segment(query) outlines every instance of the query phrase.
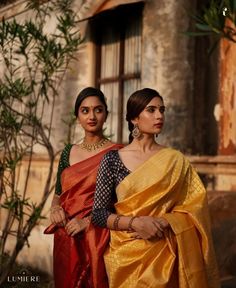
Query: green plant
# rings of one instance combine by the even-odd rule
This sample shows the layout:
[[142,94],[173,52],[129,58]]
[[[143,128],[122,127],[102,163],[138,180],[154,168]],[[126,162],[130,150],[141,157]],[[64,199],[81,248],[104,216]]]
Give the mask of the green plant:
[[[80,34],[77,27],[76,14],[73,10],[73,0],[53,0],[49,1],[29,0],[26,7],[35,15],[23,23],[18,23],[15,18],[8,21],[2,20],[0,24],[0,61],[3,72],[0,82],[0,198],[1,202],[0,209],[7,215],[2,227],[2,232],[0,236],[0,254],[4,255],[6,251],[6,243],[10,236],[15,237],[16,243],[10,257],[3,263],[0,258],[0,286],[4,282],[21,250],[27,243],[28,238],[32,230],[43,217],[42,212],[45,203],[53,188],[53,165],[56,154],[51,142],[52,126],[55,104],[60,86],[65,76],[70,62],[76,58],[74,56],[81,42]],[[49,166],[42,196],[39,202],[33,203],[27,196],[28,187],[35,147],[41,145],[49,157]],[[24,181],[24,188],[20,190],[18,180],[22,159],[27,160],[27,171]],[[55,33],[46,33],[45,28],[51,15],[55,15]],[[46,105],[50,112],[45,112]]]
[[208,5],[204,5],[201,10],[194,13],[189,14],[195,21],[196,31],[192,32],[186,32],[187,35],[192,36],[206,36],[213,35],[216,39],[216,44],[222,38],[228,39],[230,41],[236,43],[236,0],[211,0]]

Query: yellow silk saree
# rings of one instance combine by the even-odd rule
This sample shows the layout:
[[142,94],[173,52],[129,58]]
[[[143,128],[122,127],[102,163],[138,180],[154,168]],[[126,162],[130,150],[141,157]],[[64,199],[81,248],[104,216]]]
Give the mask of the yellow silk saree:
[[163,148],[126,177],[117,187],[116,191],[118,200],[115,205],[116,213],[127,216],[146,216],[163,217],[167,219],[171,227],[162,240],[153,240],[133,239],[129,233],[122,231],[111,231],[110,244],[104,255],[106,268],[108,275],[110,288],[142,288],[146,287],[153,288],[220,288],[210,231],[206,192],[197,174],[188,161],[180,152],[170,148]]

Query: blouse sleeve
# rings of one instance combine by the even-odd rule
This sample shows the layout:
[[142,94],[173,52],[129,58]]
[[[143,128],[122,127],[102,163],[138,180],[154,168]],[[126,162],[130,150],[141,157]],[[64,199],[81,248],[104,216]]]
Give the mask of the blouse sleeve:
[[103,227],[107,227],[107,220],[108,216],[112,213],[114,200],[112,202],[115,189],[114,180],[114,175],[112,167],[112,153],[115,151],[109,151],[103,158],[100,164],[97,177],[95,194],[94,203],[92,214],[92,222],[96,225]]
[[69,144],[67,145],[66,145],[61,154],[60,159],[58,165],[57,175],[55,189],[55,193],[56,195],[60,195],[62,193],[61,180],[61,174],[65,168],[70,167],[69,160],[70,151],[73,145]]

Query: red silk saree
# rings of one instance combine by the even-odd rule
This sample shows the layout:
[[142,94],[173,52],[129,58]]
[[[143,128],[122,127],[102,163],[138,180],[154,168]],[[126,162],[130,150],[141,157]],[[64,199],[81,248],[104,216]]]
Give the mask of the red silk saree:
[[[58,227],[52,224],[45,230],[45,234],[49,234],[54,233],[53,267],[54,273],[55,288],[108,288],[108,282],[104,264],[103,255],[109,240],[109,232],[107,229],[96,227],[91,223],[86,231],[79,233],[73,237],[69,236],[63,227]],[[89,158],[73,165],[63,170],[61,177],[62,194],[60,196],[60,202],[69,220],[75,217],[83,218],[91,214],[93,204],[97,173],[100,162],[105,153],[109,151],[121,148],[121,145],[114,144],[108,148]]]

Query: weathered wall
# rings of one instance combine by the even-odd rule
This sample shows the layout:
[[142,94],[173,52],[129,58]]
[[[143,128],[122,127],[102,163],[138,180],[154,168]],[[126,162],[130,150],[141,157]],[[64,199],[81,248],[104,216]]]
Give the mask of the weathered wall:
[[219,148],[219,154],[228,155],[236,154],[236,64],[236,44],[227,40],[221,40],[220,53],[220,100],[218,112],[219,128],[220,137]]
[[159,91],[164,98],[167,107],[165,128],[160,138],[166,144],[179,148],[183,151],[189,151],[191,148],[192,126],[192,118],[193,80],[193,40],[181,33],[188,30],[190,23],[189,17],[187,15],[187,9],[194,9],[194,1],[178,1],[168,0],[166,1],[147,1],[144,10],[143,29],[142,82],[142,86],[154,87]]

